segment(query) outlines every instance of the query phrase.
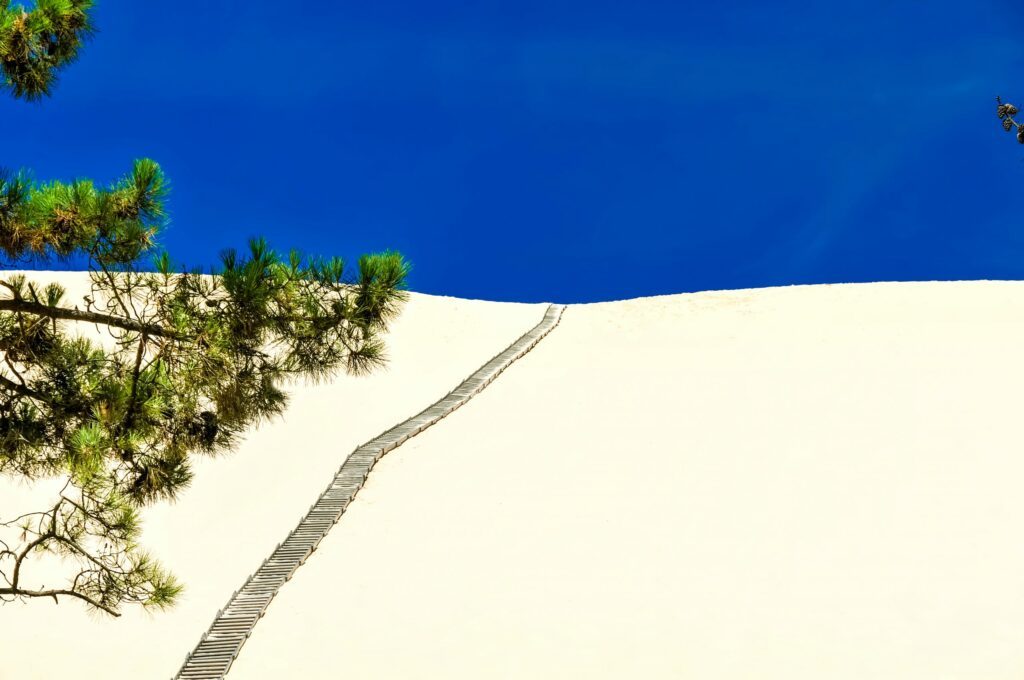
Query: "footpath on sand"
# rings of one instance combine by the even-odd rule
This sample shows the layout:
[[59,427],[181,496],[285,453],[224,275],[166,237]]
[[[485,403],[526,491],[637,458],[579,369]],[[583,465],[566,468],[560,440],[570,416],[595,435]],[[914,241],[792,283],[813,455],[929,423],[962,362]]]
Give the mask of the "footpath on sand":
[[291,533],[231,597],[225,607],[219,612],[193,652],[189,654],[176,678],[183,680],[204,680],[224,677],[253,629],[280,588],[306,560],[342,515],[363,485],[371,469],[382,456],[437,422],[464,404],[482,390],[510,365],[528,352],[558,324],[565,306],[549,305],[541,321],[534,327],[464,380],[459,386],[426,409],[355,449],[346,459],[330,484]]

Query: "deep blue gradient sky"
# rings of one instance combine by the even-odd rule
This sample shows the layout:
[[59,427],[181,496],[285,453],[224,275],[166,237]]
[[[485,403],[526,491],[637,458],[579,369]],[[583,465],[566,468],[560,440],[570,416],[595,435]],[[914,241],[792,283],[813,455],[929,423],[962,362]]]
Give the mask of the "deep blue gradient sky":
[[1024,279],[1024,148],[998,126],[994,95],[1024,106],[1024,8],[1013,2],[690,2],[671,1],[359,2],[227,0],[193,3],[101,0],[95,15],[101,32],[63,76],[53,98],[33,105],[0,96],[4,135],[0,166],[31,168],[38,178],[114,180],[142,155],[157,159],[172,180],[171,222],[161,241],[176,259],[192,265],[213,265],[220,250],[264,233],[275,247],[351,258],[364,251],[398,248],[415,264],[410,287],[421,292],[500,300],[581,302],[700,290],[808,283],[940,279]]

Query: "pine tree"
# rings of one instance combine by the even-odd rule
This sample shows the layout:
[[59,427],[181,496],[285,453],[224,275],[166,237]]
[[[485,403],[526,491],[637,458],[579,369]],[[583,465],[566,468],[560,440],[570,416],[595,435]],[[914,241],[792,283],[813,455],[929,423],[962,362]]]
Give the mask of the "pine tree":
[[[0,174],[0,253],[8,270],[14,262],[86,257],[92,293],[76,305],[59,285],[36,286],[19,275],[0,276],[0,474],[30,479],[57,478],[67,481],[52,506],[0,523],[0,600],[68,596],[115,616],[126,603],[162,608],[173,604],[183,585],[138,546],[140,508],[173,497],[190,483],[192,456],[230,451],[245,431],[284,411],[287,384],[298,379],[324,380],[343,370],[358,375],[384,362],[382,335],[400,310],[409,265],[394,251],[364,256],[350,277],[341,260],[279,255],[261,239],[251,240],[247,253],[224,251],[219,268],[209,274],[175,267],[155,241],[165,221],[166,180],[157,164],[144,158],[123,179],[103,188],[89,181],[36,183],[26,172]],[[73,57],[82,38],[89,33],[88,0],[41,0],[31,14],[0,0],[0,52],[4,73],[16,98],[48,95],[54,72]],[[46,552],[59,556],[68,571],[65,585],[43,588],[30,585],[33,556]],[[85,324],[107,330],[109,342],[94,342],[75,332]]]

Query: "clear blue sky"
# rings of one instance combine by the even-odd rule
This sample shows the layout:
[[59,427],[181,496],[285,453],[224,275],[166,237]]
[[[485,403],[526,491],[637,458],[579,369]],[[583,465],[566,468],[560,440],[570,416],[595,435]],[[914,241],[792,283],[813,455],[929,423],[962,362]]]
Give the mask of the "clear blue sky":
[[995,94],[1024,107],[1024,9],[1016,2],[665,2],[580,1],[450,2],[274,2],[239,0],[192,3],[101,0],[95,15],[100,33],[65,73],[53,97],[35,105],[0,97],[5,133],[0,165],[31,168],[39,179],[88,177],[105,182],[124,174],[135,157],[154,157],[171,177],[171,222],[161,241],[179,262],[212,265],[219,251],[261,233],[276,247],[351,258],[363,252],[395,247],[414,263],[414,291],[501,300],[580,302],[689,291],[807,283],[931,279],[1024,279],[1024,150],[995,118]]

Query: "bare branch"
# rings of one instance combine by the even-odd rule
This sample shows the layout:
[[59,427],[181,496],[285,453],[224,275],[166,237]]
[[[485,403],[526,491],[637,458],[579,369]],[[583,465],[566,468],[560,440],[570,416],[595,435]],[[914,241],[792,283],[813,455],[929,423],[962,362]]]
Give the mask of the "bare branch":
[[15,382],[9,379],[4,376],[0,375],[0,388],[5,389],[10,392],[26,397],[42,401],[46,401],[44,395],[21,384]]
[[69,589],[33,590],[14,588],[0,588],[0,596],[29,597],[53,597],[55,602],[59,602],[57,598],[62,595],[76,598],[82,600],[95,607],[115,617],[120,617],[120,613],[116,610],[80,592]]
[[148,324],[125,318],[112,315],[54,306],[50,306],[39,303],[15,299],[0,300],[0,311],[8,311],[24,313],[49,318],[94,323],[144,333],[148,335],[180,340],[188,340],[187,336],[183,336],[173,331],[154,324]]

